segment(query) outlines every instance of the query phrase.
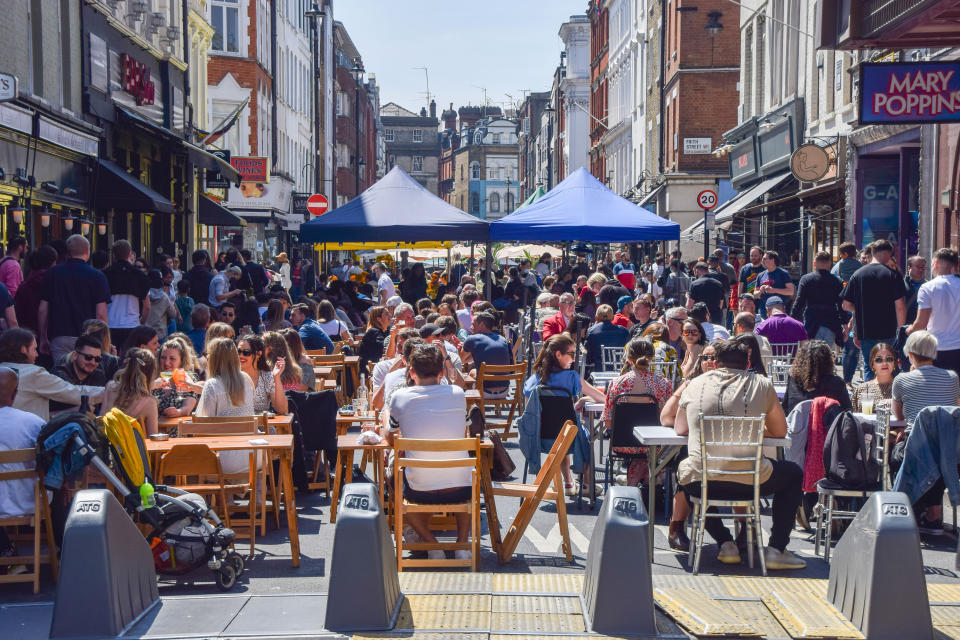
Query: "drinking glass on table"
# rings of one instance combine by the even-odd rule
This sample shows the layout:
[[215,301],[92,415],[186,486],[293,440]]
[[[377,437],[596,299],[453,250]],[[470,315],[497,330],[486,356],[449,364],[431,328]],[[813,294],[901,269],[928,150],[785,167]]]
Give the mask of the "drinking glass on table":
[[862,412],[867,415],[872,415],[874,412],[874,401],[875,399],[873,393],[863,393],[860,399]]

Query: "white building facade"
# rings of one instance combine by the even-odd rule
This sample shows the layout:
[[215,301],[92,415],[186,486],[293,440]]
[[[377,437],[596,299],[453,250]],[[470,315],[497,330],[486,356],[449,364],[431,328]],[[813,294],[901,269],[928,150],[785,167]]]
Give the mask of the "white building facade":
[[590,66],[590,20],[584,15],[575,15],[560,27],[559,36],[563,42],[566,55],[566,68],[559,87],[564,102],[558,107],[564,110],[564,130],[559,133],[557,141],[561,158],[560,179],[581,167],[589,167],[588,154],[589,150]]

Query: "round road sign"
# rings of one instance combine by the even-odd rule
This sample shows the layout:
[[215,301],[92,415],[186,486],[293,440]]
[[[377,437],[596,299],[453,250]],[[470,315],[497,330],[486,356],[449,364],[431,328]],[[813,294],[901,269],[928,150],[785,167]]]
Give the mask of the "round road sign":
[[328,208],[328,201],[326,197],[320,194],[314,194],[309,197],[306,204],[308,211],[315,216],[320,216],[327,212]]
[[697,197],[698,205],[703,209],[712,209],[717,203],[717,195],[715,191],[711,190],[702,190]]

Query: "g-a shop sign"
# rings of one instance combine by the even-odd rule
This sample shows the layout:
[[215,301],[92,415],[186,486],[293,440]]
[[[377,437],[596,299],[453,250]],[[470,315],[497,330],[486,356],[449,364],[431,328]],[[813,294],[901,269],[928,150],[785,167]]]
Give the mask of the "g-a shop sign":
[[155,93],[155,85],[151,78],[151,72],[147,65],[138,61],[126,54],[121,54],[120,58],[121,64],[122,83],[124,90],[135,98],[137,105],[154,105]]
[[927,62],[923,63],[869,63],[861,65],[860,123],[923,123],[960,121],[960,63]]
[[267,157],[251,157],[235,156],[230,159],[231,165],[237,170],[241,177],[241,182],[250,182],[269,183],[269,163]]

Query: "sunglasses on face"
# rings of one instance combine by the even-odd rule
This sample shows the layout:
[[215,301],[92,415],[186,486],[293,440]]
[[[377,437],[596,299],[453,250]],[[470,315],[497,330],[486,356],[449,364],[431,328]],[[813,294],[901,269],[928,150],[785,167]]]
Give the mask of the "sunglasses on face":
[[874,359],[874,363],[878,364],[889,363],[895,363],[896,359],[892,356],[879,356]]
[[682,331],[682,335],[685,336],[695,336],[699,335],[699,331],[695,329],[686,329]]
[[102,359],[102,356],[96,355],[92,355],[84,353],[79,353],[79,355],[89,362],[91,361],[96,363],[100,363]]
[[238,349],[238,354],[245,357],[249,357],[253,355],[254,355],[254,351],[253,351],[249,349]]
[[700,357],[702,361],[712,362],[716,361],[716,356],[711,354],[710,355],[706,354],[702,354]]
[[567,351],[562,354],[565,355],[570,356],[574,356],[576,355],[576,351],[574,350],[572,351]]

